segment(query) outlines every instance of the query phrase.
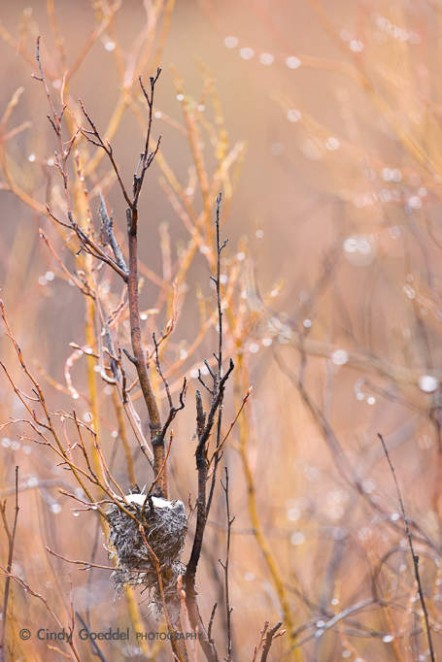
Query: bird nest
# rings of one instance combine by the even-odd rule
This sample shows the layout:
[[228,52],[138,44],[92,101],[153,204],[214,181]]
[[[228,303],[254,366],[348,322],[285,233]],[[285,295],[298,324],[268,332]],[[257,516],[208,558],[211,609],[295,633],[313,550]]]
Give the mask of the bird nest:
[[[140,494],[130,494],[121,500],[121,505],[113,503],[106,514],[110,529],[108,538],[110,555],[116,562],[116,568],[112,575],[117,587],[121,590],[124,585],[137,585],[149,591],[152,603],[162,614],[165,600],[169,612],[179,610],[179,600],[176,587],[178,577],[184,574],[185,568],[180,559],[187,529],[187,520],[184,505],[180,500],[172,500]],[[122,509],[133,515],[134,519]]]

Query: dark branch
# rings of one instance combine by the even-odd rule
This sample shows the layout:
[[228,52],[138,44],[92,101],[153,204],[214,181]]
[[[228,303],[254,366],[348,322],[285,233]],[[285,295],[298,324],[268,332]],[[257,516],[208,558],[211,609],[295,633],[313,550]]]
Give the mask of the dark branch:
[[385,442],[381,434],[378,432],[378,438],[380,439],[394,482],[405,528],[406,535],[412,558],[414,572],[418,590],[419,597],[424,617],[426,635],[427,637],[431,662],[436,661],[432,638],[428,612],[425,600],[419,569],[419,557],[415,552],[409,522],[396,473]]

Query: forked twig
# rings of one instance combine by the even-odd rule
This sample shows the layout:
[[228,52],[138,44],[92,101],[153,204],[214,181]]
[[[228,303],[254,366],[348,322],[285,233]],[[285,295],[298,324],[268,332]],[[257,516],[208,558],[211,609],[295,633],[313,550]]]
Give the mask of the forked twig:
[[265,635],[263,649],[261,657],[261,662],[266,662],[273,642],[276,638],[284,635],[285,631],[278,632],[278,631],[284,623],[281,621],[277,623],[272,628],[268,629]]

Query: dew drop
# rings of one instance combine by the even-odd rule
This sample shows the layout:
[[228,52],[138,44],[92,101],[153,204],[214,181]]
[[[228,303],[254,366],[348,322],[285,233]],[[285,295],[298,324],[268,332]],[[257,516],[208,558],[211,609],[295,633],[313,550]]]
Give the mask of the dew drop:
[[296,531],[298,532],[294,532],[291,536],[290,541],[293,546],[299,546],[305,543],[305,535],[300,531]]
[[330,151],[336,151],[340,146],[340,140],[333,136],[331,136],[326,140],[325,144],[326,148]]
[[273,64],[275,57],[271,54],[266,52],[261,54],[260,53],[259,59],[260,63],[266,66],[271,66],[269,65]]
[[255,53],[254,49],[253,49],[249,47],[244,47],[240,49],[239,54],[242,59],[246,60],[250,60],[254,57]]
[[407,203],[409,208],[412,209],[420,209],[422,206],[422,201],[420,197],[418,196],[412,196],[408,199]]
[[416,294],[415,290],[409,285],[407,284],[403,286],[403,289],[408,299],[415,299],[416,295]]
[[354,39],[351,39],[349,43],[349,47],[351,51],[357,53],[361,52],[364,48],[362,41]]
[[423,375],[419,378],[418,385],[420,390],[426,393],[430,393],[434,392],[438,389],[439,385],[438,380],[434,376],[428,375]]
[[233,36],[226,36],[224,40],[224,44],[227,48],[232,49],[237,47],[239,43],[239,39],[237,37]]
[[286,58],[285,62],[286,66],[290,69],[298,69],[301,65],[301,60],[295,56],[290,56]]
[[362,488],[364,493],[369,494],[373,493],[376,487],[376,483],[373,480],[367,479],[362,482]]
[[296,507],[293,507],[288,510],[287,517],[290,521],[297,521],[299,520],[301,516],[301,512],[300,508]]
[[348,358],[348,353],[347,351],[342,349],[338,349],[333,352],[331,356],[331,360],[334,365],[340,366],[344,365],[348,362],[349,356]]
[[289,109],[287,112],[287,119],[291,122],[297,122],[301,119],[302,115],[300,111],[296,109]]

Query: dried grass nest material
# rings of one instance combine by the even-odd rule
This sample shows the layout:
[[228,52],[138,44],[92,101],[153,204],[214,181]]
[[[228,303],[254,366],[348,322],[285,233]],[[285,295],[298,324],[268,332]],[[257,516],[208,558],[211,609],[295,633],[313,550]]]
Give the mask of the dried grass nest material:
[[150,551],[144,542],[146,541],[158,560],[161,570],[164,591],[166,599],[176,593],[176,583],[179,575],[184,574],[185,568],[180,559],[187,529],[187,520],[183,501],[172,500],[141,494],[130,494],[121,499],[121,505],[136,517],[142,528],[116,504],[110,505],[107,514],[110,530],[109,534],[110,554],[117,562],[117,567],[112,576],[118,588],[122,588],[124,584],[140,585],[148,589],[153,589],[152,598],[155,603],[161,604],[161,597],[159,591],[157,570]]

